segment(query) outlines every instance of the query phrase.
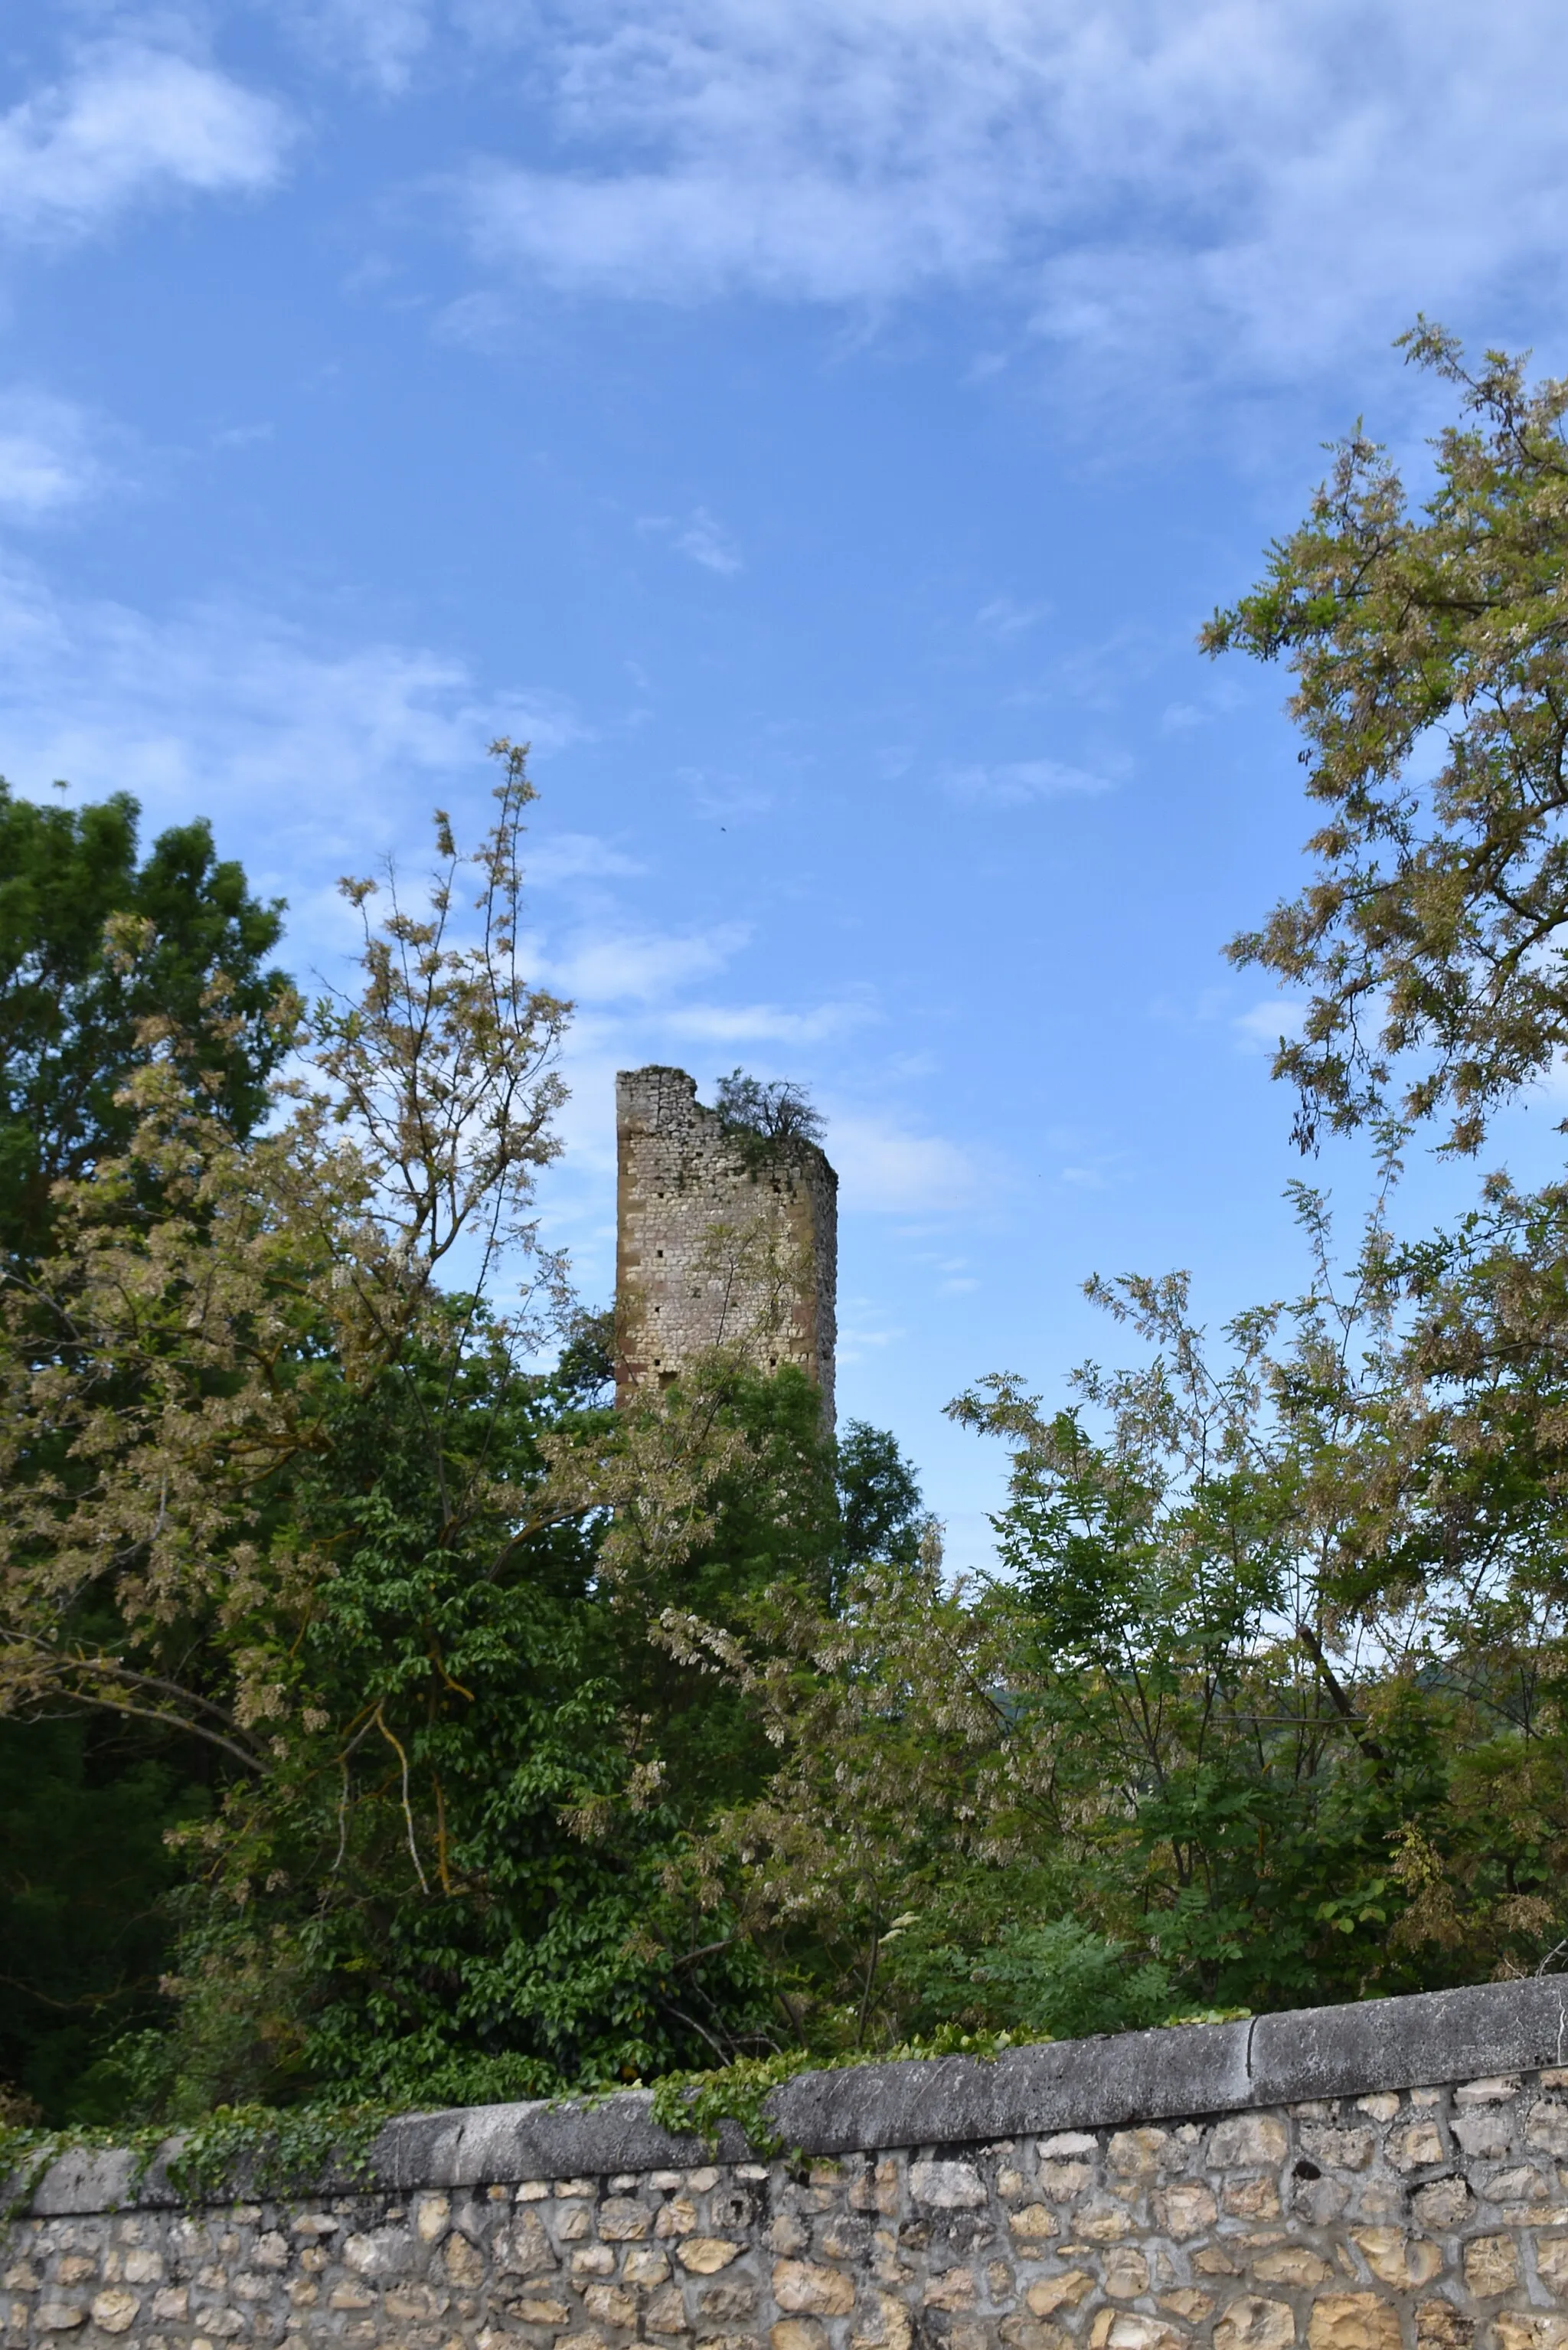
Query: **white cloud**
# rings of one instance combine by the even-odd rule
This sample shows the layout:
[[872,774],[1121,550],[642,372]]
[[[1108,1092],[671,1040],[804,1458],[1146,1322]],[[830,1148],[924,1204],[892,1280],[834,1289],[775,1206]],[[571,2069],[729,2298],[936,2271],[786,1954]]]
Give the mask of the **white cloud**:
[[766,814],[774,806],[774,794],[750,777],[732,775],[715,775],[689,766],[676,770],[679,780],[689,788],[693,805],[701,815],[720,822],[722,829],[732,824],[753,820]]
[[1231,1024],[1242,1050],[1273,1054],[1282,1038],[1291,1040],[1300,1035],[1305,1014],[1305,1005],[1287,999],[1278,998],[1266,1000],[1233,1018]]
[[436,341],[486,355],[501,351],[515,341],[518,324],[513,303],[493,289],[480,289],[459,297],[438,311],[432,319],[431,332]]
[[430,12],[421,0],[286,0],[285,15],[298,28],[312,49],[330,62],[346,66],[351,74],[389,96],[407,88],[415,63],[428,48],[431,29]]
[[47,518],[82,504],[102,485],[105,472],[95,447],[100,434],[87,412],[78,405],[40,392],[16,388],[0,393],[0,512],[15,520],[34,521]]
[[381,642],[334,648],[306,629],[251,607],[210,605],[159,620],[117,603],[74,603],[55,596],[27,569],[0,571],[0,770],[26,792],[67,776],[86,797],[125,787],[142,800],[152,827],[206,812],[262,887],[287,887],[296,875],[370,869],[378,854],[402,847],[423,856],[431,805],[439,798],[487,821],[486,743],[503,732],[547,752],[582,733],[571,712],[548,695],[486,695],[462,662],[431,650]]
[[[1234,995],[1233,987],[1224,983],[1199,989],[1192,995],[1181,998],[1162,994],[1153,999],[1149,1006],[1150,1016],[1160,1023],[1180,1030],[1192,1032],[1226,1015]],[[1063,1147],[1075,1147],[1067,1142]]]
[[710,1004],[683,1005],[664,1014],[663,1025],[673,1035],[698,1041],[726,1044],[763,1043],[799,1045],[816,1043],[876,1018],[876,1010],[867,998],[859,996],[843,1001],[827,1003],[803,1014],[770,1004],[724,1006]]
[[595,836],[564,831],[530,841],[524,855],[528,880],[547,887],[557,887],[575,881],[636,877],[647,871],[646,866]]
[[972,1155],[942,1137],[913,1133],[888,1118],[848,1112],[832,1115],[826,1147],[840,1177],[842,1203],[846,1208],[902,1213],[958,1209],[973,1203],[983,1188],[981,1172]]
[[280,106],[213,68],[166,49],[121,43],[86,54],[73,76],[25,99],[0,119],[0,229],[15,238],[48,239],[88,233],[136,202],[182,189],[206,193],[260,192],[277,180],[290,130]]
[[951,771],[947,779],[948,788],[957,799],[999,807],[1022,806],[1045,798],[1065,795],[1095,795],[1113,789],[1113,783],[1102,775],[1051,759],[1038,759],[990,765],[971,765]]
[[584,932],[553,964],[554,980],[569,994],[591,1003],[652,1002],[722,968],[747,940],[746,927],[731,923],[708,931],[679,935],[651,931],[604,935]]
[[976,626],[1003,644],[1013,642],[1024,635],[1050,612],[1051,607],[1042,602],[1021,604],[1008,596],[999,596],[990,599],[975,615]]
[[676,550],[703,568],[723,577],[733,577],[743,568],[742,558],[732,534],[702,505],[682,522],[665,516],[645,516],[638,524],[641,531],[666,536]]
[[863,1363],[869,1354],[895,1344],[908,1336],[904,1329],[889,1322],[876,1301],[863,1297],[840,1301],[837,1329],[836,1359],[840,1368]]
[[699,508],[688,525],[675,539],[676,547],[700,566],[725,577],[738,573],[742,567],[742,558],[732,536],[705,509]]
[[528,43],[530,68],[552,98],[564,168],[493,156],[472,165],[462,195],[477,249],[562,289],[688,301],[743,290],[784,298],[877,304],[941,282],[990,280],[1025,292],[1040,333],[1081,346],[1162,348],[1162,378],[1180,350],[1220,348],[1238,372],[1330,363],[1347,335],[1376,333],[1532,269],[1561,282],[1561,97],[1541,60],[1555,53],[1560,23],[1546,0],[1493,0],[1482,33],[1459,0],[1343,0],[1291,10],[1260,0],[562,0],[544,16],[520,0],[470,0],[467,16],[492,42]]

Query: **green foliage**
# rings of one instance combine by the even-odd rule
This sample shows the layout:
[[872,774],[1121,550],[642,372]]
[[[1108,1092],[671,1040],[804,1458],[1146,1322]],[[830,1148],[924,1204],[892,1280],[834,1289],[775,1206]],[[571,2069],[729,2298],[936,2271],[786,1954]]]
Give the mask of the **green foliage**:
[[963,2054],[992,2062],[1012,2042],[1006,2033],[961,2033],[956,2027],[941,2026],[927,2041],[918,2038],[887,2050],[819,2056],[802,2049],[781,2050],[765,2058],[738,2058],[719,2069],[668,2074],[654,2085],[650,2111],[656,2124],[675,2135],[693,2135],[701,2139],[710,2157],[718,2152],[723,2123],[737,2124],[752,2151],[766,2160],[791,2153],[768,2108],[768,2099],[776,2089],[808,2070],[843,2070],[895,2058]]
[[1526,384],[1521,359],[1491,350],[1473,375],[1451,336],[1424,321],[1403,339],[1410,357],[1459,388],[1463,415],[1436,441],[1436,485],[1414,512],[1399,473],[1360,428],[1341,444],[1306,522],[1273,547],[1265,581],[1208,626],[1205,647],[1288,660],[1299,683],[1289,708],[1303,735],[1308,792],[1325,812],[1307,847],[1317,867],[1305,890],[1231,945],[1234,960],[1260,963],[1310,997],[1301,1036],[1282,1041],[1274,1069],[1300,1088],[1299,1139],[1310,1146],[1321,1119],[1342,1130],[1370,1118],[1421,1118],[1449,1107],[1451,1148],[1473,1151],[1495,1107],[1550,1068],[1568,1040],[1568,987],[1553,941],[1568,915],[1568,777],[1563,724],[1568,668],[1560,609],[1568,567],[1568,382]]
[[221,2191],[238,2189],[266,2200],[319,2190],[324,2180],[356,2185],[372,2178],[371,2149],[391,2114],[389,2107],[362,2104],[340,2106],[311,2104],[283,2110],[260,2106],[222,2106],[184,2129],[166,2166],[171,2186],[192,2201],[213,2200]]
[[268,1077],[286,1046],[290,990],[281,973],[262,967],[280,936],[282,906],[254,899],[239,864],[218,858],[204,820],[165,831],[139,862],[137,803],[125,793],[77,810],[21,800],[0,780],[0,1252],[36,1257],[47,1243],[50,1184],[87,1174],[100,1158],[123,1150],[135,1127],[135,1112],[117,1097],[139,1057],[141,1024],[152,1020],[177,1033],[182,1076],[241,1136],[252,1130],[266,1107]]
[[[291,997],[282,974],[263,966],[279,934],[281,908],[254,900],[238,864],[217,859],[209,828],[201,821],[167,831],[140,859],[136,803],[126,795],[78,809],[31,805],[0,784],[0,1248],[22,1273],[50,1244],[52,1182],[78,1178],[124,1149],[136,1125],[136,1110],[119,1095],[145,1053],[148,1032],[179,1033],[178,1081],[235,1135],[249,1133],[268,1103],[268,1078],[286,1044]],[[90,1724],[80,1717],[0,1722],[0,1948],[5,1951],[5,1998],[0,2004],[0,2072],[53,2115],[85,2122],[113,2108],[113,2086],[93,2070],[115,2038],[156,2014],[169,1930],[160,1902],[180,1872],[163,1834],[206,1801],[208,1772],[188,1743],[127,1718]]]
[[[236,1639],[270,1643],[270,1687],[294,1733],[268,1771],[228,1789],[219,1840],[199,1832],[204,1881],[185,1906],[180,2012],[164,2104],[180,2114],[220,2101],[313,2092],[381,2099],[535,2095],[649,2073],[704,2044],[667,2009],[670,1955],[658,1929],[671,1908],[660,1876],[680,1823],[680,1789],[666,1789],[644,1653],[596,1582],[592,1529],[532,1511],[545,1476],[537,1433],[587,1435],[477,1348],[459,1371],[432,1349],[333,1414],[330,1453],[291,1481],[291,1533],[332,1566],[297,1623],[236,1622]],[[691,1978],[694,1993],[735,1998],[734,1969],[711,1960]],[[663,1712],[679,1726],[680,1693]]]
[[693,2135],[701,2138],[711,2155],[718,2151],[722,2125],[728,2120],[739,2126],[751,2150],[768,2159],[786,2150],[765,2106],[769,2095],[787,2081],[812,2067],[815,2059],[802,2049],[782,2051],[765,2058],[741,2058],[715,2070],[668,2074],[655,2085],[650,2110],[654,2122],[675,2136]]
[[913,1918],[902,1930],[883,1938],[883,1964],[898,1989],[910,2042],[959,2030],[1025,2043],[1144,2028],[1169,2021],[1174,2002],[1168,1975],[1158,1961],[1134,1962],[1127,1946],[1101,1935],[1071,1916],[1038,1924],[1017,1913],[1002,1918],[995,1939],[981,1947],[947,1939],[964,1913],[950,1900],[933,1921]]
[[[761,1785],[770,1766],[766,1742],[737,1697],[648,1639],[649,1616],[691,1599],[740,1618],[750,1596],[792,1574],[805,1581],[836,1537],[833,1466],[814,1390],[799,1374],[730,1376],[720,1410],[744,1432],[751,1471],[716,1480],[711,1544],[629,1593],[602,1585],[592,1524],[544,1520],[519,1539],[518,1522],[545,1486],[540,1434],[576,1443],[614,1436],[607,1415],[563,1415],[548,1380],[519,1387],[494,1360],[470,1359],[450,1415],[440,1480],[429,1474],[428,1428],[450,1367],[432,1356],[337,1418],[329,1464],[303,1471],[293,1486],[294,1523],[335,1565],[291,1645],[278,1708],[302,1725],[265,1778],[229,1790],[220,1846],[202,1830],[191,1848],[214,1856],[184,1906],[180,2018],[142,2104],[182,2118],[237,2097],[334,2095],[392,2103],[526,2096],[656,2074],[765,2032],[773,2002],[755,1951],[694,1903],[681,1873],[685,1840],[722,1792]],[[471,1447],[504,1473],[496,1516],[442,1517],[440,1496],[472,1487]]]
[[0,2075],[58,2122],[107,2122],[123,2104],[107,2050],[128,2033],[151,2024],[163,2011],[158,1983],[168,1960],[170,1929],[164,1904],[181,1872],[164,1836],[201,1810],[205,1795],[176,1747],[79,1716],[34,1721],[0,1721],[0,1947],[5,1972],[0,2012]]
[[[817,2057],[801,2049],[781,2051],[767,2058],[740,2058],[719,2069],[668,2074],[654,2085],[650,2111],[655,2123],[673,2135],[701,2137],[711,2158],[719,2151],[723,2124],[736,2123],[752,2151],[767,2160],[790,2152],[767,2106],[773,2092],[806,2071],[840,2071],[884,2062],[961,2055],[992,2064],[1011,2046],[1039,2043],[1059,2036],[1032,2022],[1018,2032],[963,2026],[948,2020],[884,2049]],[[1043,1982],[1057,1986],[1057,2012],[1070,2022],[1061,2037],[1080,2037],[1158,2024],[1212,2023],[1244,2020],[1250,2010],[1213,2010],[1174,2017],[1151,2012],[1162,2003],[1164,1985],[1156,1970],[1140,1970],[1137,1989],[1119,1997],[1112,1979],[1122,1970],[1120,1951],[1064,1919],[1052,1928],[1014,1929],[1010,1960],[999,1963],[998,1981],[1015,1964],[1023,2006],[1033,2015]]]
[[878,1562],[913,1567],[930,1523],[924,1507],[916,1474],[891,1434],[851,1419],[837,1441],[836,1470],[840,1523],[839,1547],[844,1567],[851,1572]]
[[324,2185],[351,2188],[372,2178],[371,2150],[392,2109],[362,2104],[351,2106],[307,2105],[281,2110],[260,2106],[220,2107],[183,2128],[171,2142],[160,2125],[129,2126],[121,2119],[112,2130],[75,2126],[52,2130],[0,2121],[0,2179],[7,2197],[0,2220],[14,2219],[26,2210],[37,2185],[53,2162],[67,2152],[127,2147],[136,2158],[132,2177],[142,2179],[156,2157],[166,2152],[165,2173],[173,2190],[195,2203],[241,2193],[274,2199],[321,2191]]
[[819,1143],[826,1126],[803,1088],[788,1080],[761,1081],[737,1068],[717,1081],[715,1104],[724,1131],[733,1139],[749,1165],[763,1166],[782,1148],[796,1142]]
[[[1013,1442],[1012,1500],[996,1523],[1023,1639],[1018,1702],[1051,1745],[1053,1811],[1080,1853],[1097,1915],[1118,1934],[1136,1930],[1182,2003],[1266,2009],[1445,1980],[1436,1951],[1417,1952],[1397,1930],[1409,1902],[1397,1863],[1399,1836],[1448,1804],[1455,1720],[1438,1673],[1389,1672],[1373,1627],[1342,1618],[1323,1565],[1367,1539],[1364,1487],[1346,1468],[1400,1388],[1403,1363],[1387,1334],[1348,1375],[1360,1307],[1336,1326],[1326,1259],[1318,1286],[1292,1314],[1241,1317],[1220,1367],[1188,1318],[1185,1284],[1126,1282],[1100,1294],[1155,1350],[1146,1368],[1114,1378],[1085,1371],[1081,1409],[1046,1419],[1007,1380],[961,1401],[962,1416]],[[1087,1409],[1108,1416],[1107,1437],[1094,1441],[1083,1424]]]
[[[1460,414],[1435,441],[1432,486],[1420,504],[1360,428],[1343,445],[1305,522],[1273,549],[1264,582],[1210,624],[1204,642],[1290,662],[1309,793],[1324,809],[1307,888],[1231,948],[1309,995],[1301,1037],[1282,1042],[1275,1069],[1299,1087],[1298,1140],[1372,1121],[1391,1178],[1408,1129],[1445,1112],[1447,1150],[1475,1151],[1493,1115],[1554,1066],[1568,1037],[1568,1004],[1558,943],[1568,911],[1568,783],[1562,718],[1568,676],[1560,608],[1568,563],[1568,385],[1527,382],[1523,359],[1490,350],[1472,371],[1452,337],[1424,321],[1403,340],[1411,358],[1458,389]],[[1452,1230],[1409,1243],[1376,1224],[1357,1268],[1364,1310],[1342,1350],[1279,1374],[1281,1400],[1320,1423],[1292,1512],[1315,1538],[1314,1638],[1340,1643],[1342,1711],[1356,1726],[1297,1837],[1298,1906],[1349,1953],[1376,1937],[1423,1983],[1543,1964],[1563,1934],[1568,1752],[1560,1692],[1568,1665],[1568,1593],[1563,1579],[1565,1206],[1561,1181],[1523,1195],[1500,1172]],[[1307,1934],[1302,1960],[1344,1977]]]

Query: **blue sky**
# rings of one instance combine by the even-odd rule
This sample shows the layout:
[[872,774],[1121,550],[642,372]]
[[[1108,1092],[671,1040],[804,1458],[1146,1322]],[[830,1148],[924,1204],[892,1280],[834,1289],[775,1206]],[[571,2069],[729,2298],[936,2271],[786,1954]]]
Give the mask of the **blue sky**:
[[[840,1408],[893,1427],[921,1466],[959,1563],[981,1557],[1003,1463],[940,1417],[958,1388],[1004,1367],[1054,1392],[1073,1361],[1117,1344],[1077,1294],[1085,1274],[1189,1265],[1212,1316],[1293,1286],[1301,1269],[1281,1189],[1296,1169],[1266,1052],[1287,1013],[1219,949],[1298,879],[1306,817],[1278,675],[1202,660],[1193,635],[1303,509],[1326,441],[1361,414],[1417,468],[1442,404],[1389,348],[1417,310],[1562,367],[1565,151],[1558,9],[1438,0],[233,0],[207,6],[8,0],[0,34],[0,767],[20,789],[138,793],[150,827],[203,811],[262,889],[288,897],[293,965],[334,975],[350,937],[332,885],[389,853],[418,867],[433,804],[483,820],[486,741],[502,730],[535,742],[534,925],[539,974],[576,997],[566,1153],[541,1201],[590,1301],[607,1298],[613,1256],[612,1071],[649,1059],[804,1080],[826,1109],[843,1186]],[[1315,1170],[1354,1206],[1359,1168],[1345,1154]],[[1412,1213],[1453,1193],[1449,1178],[1417,1173]],[[1541,1104],[1512,1141],[1539,1156],[1551,1121]]]

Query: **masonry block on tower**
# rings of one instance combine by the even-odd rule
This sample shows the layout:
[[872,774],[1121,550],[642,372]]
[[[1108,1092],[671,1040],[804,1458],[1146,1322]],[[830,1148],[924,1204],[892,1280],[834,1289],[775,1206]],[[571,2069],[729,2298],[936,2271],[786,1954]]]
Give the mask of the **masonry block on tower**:
[[640,1387],[671,1385],[694,1360],[716,1347],[735,1347],[763,1372],[794,1363],[821,1389],[826,1423],[834,1422],[837,1177],[820,1148],[801,1137],[769,1142],[739,1133],[698,1101],[695,1079],[681,1070],[656,1066],[619,1074],[617,1079],[618,1170],[616,1336],[618,1401],[625,1402]]

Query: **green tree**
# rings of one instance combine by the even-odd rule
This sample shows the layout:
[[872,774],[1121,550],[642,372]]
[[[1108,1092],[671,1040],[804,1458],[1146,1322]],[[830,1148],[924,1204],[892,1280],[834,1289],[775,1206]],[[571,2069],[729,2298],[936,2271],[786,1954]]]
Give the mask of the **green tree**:
[[141,1023],[156,1017],[179,1039],[180,1073],[238,1136],[250,1131],[267,1106],[267,1078],[280,1057],[289,987],[282,972],[263,967],[281,934],[282,901],[265,906],[252,896],[239,863],[217,858],[209,825],[202,819],[163,832],[144,859],[138,857],[139,806],[125,793],[76,810],[25,801],[0,779],[0,1250],[34,1257],[47,1244],[52,1184],[87,1175],[101,1158],[122,1152],[134,1130],[135,1111],[118,1097],[137,1060]]
[[[256,901],[237,862],[219,860],[204,822],[170,829],[140,858],[136,802],[125,795],[76,810],[26,802],[0,783],[0,1251],[24,1269],[49,1247],[52,1184],[81,1178],[125,1149],[136,1114],[119,1096],[138,1060],[145,1023],[171,1023],[182,1039],[181,1079],[238,1135],[262,1116],[286,1024],[289,988],[280,973],[263,967],[279,935],[281,907]],[[53,2114],[98,2117],[90,2075],[96,2051],[158,2012],[169,1926],[161,1904],[179,1875],[164,1833],[205,1802],[210,1771],[193,1742],[151,1723],[80,1715],[0,1723],[0,1943],[9,1954],[5,2001],[0,2003],[0,2078],[19,2082]]]
[[1080,1372],[1068,1408],[1046,1410],[1012,1378],[984,1381],[952,1409],[1012,1451],[1010,1501],[994,1520],[1004,1572],[969,1588],[946,1581],[929,1531],[919,1555],[861,1563],[826,1607],[810,1584],[774,1585],[731,1627],[689,1615],[664,1627],[687,1658],[729,1678],[779,1756],[776,1770],[717,1816],[695,1844],[707,1898],[738,1917],[774,1972],[795,2037],[826,2053],[954,2032],[1066,2033],[1145,2023],[1195,2010],[1272,2008],[1442,1985],[1533,1968],[1564,1934],[1568,1849],[1568,1590],[1562,1573],[1565,1218],[1562,1196],[1519,1199],[1501,1182],[1460,1230],[1410,1247],[1374,1221],[1348,1267],[1335,1268],[1322,1201],[1298,1195],[1314,1257],[1313,1284],[1296,1303],[1247,1313],[1213,1340],[1193,1321],[1182,1277],[1090,1284],[1143,1350],[1128,1370]]
[[164,1904],[181,1877],[180,1861],[165,1839],[202,1812],[205,1790],[177,1741],[140,1735],[141,1727],[70,1716],[0,1721],[0,2076],[55,2122],[112,2120],[119,2102],[119,2085],[99,2069],[108,2048],[128,2033],[151,2027],[166,2009],[158,1987],[170,1960],[171,1924]]
[[802,1087],[788,1080],[762,1081],[737,1068],[717,1081],[716,1107],[725,1130],[743,1139],[768,1144],[780,1144],[796,1140],[820,1142],[826,1124]]
[[1300,1089],[1299,1138],[1310,1144],[1323,1120],[1342,1130],[1374,1117],[1407,1121],[1447,1110],[1452,1149],[1475,1150],[1493,1107],[1549,1069],[1568,1041],[1568,989],[1559,937],[1568,915],[1568,657],[1563,596],[1568,580],[1568,382],[1526,383],[1522,360],[1494,350],[1472,374],[1453,338],[1424,322],[1403,339],[1410,357],[1459,388],[1462,416],[1435,442],[1435,485],[1417,507],[1385,452],[1358,430],[1341,444],[1305,523],[1272,547],[1264,582],[1210,623],[1201,639],[1211,654],[1233,648],[1291,665],[1307,791],[1326,813],[1306,847],[1317,868],[1305,889],[1230,949],[1238,962],[1260,964],[1309,996],[1302,1035],[1282,1043],[1274,1067]]
[[[454,944],[452,884],[462,865],[442,821],[443,870],[421,917],[398,907],[365,941],[365,988],[358,1003],[324,998],[302,1032],[278,1031],[314,1055],[314,1079],[272,1084],[273,1127],[246,1137],[221,1092],[189,1081],[200,1048],[165,1015],[142,1022],[120,1094],[132,1129],[127,1146],[55,1187],[52,1251],[34,1273],[18,1266],[5,1292],[5,1615],[0,1674],[5,1712],[26,1721],[73,1710],[139,1724],[213,1758],[209,1875],[228,1873],[254,1811],[254,1783],[286,1781],[291,1733],[308,1742],[315,1713],[298,1661],[343,1534],[302,1509],[366,1412],[407,1387],[425,1426],[425,1469],[439,1524],[456,1530],[504,1514],[483,1430],[500,1417],[533,1326],[525,1302],[504,1322],[487,1317],[482,1298],[505,1253],[548,1294],[555,1269],[529,1245],[526,1211],[532,1171],[555,1153],[548,1123],[561,1089],[550,1066],[565,1008],[522,982],[515,962],[516,833],[530,792],[519,755],[507,745],[499,823],[479,852],[482,907],[473,939]],[[469,1356],[512,1367],[471,1410]],[[455,1252],[472,1287],[453,1304],[438,1284]]]
[[[1382,451],[1358,429],[1342,446],[1304,524],[1272,548],[1266,579],[1209,625],[1204,643],[1290,663],[1309,793],[1325,808],[1307,888],[1230,950],[1307,993],[1302,1035],[1282,1044],[1274,1067],[1299,1089],[1298,1140],[1372,1123],[1389,1161],[1420,1121],[1446,1118],[1445,1149],[1478,1151],[1494,1113],[1551,1071],[1568,1041],[1562,941],[1568,912],[1568,639],[1561,614],[1568,567],[1568,383],[1527,381],[1524,359],[1493,350],[1472,370],[1454,338],[1423,320],[1403,341],[1410,358],[1458,389],[1460,414],[1434,442],[1434,481],[1418,504]],[[1337,1472],[1355,1523],[1323,1565],[1324,1605],[1337,1620],[1377,1628],[1402,1663],[1385,1686],[1446,1712],[1444,1801],[1401,1827],[1400,1868],[1417,1892],[1400,1931],[1431,1967],[1452,1961],[1483,1972],[1529,1962],[1560,1933],[1568,1753],[1560,1700],[1568,1613],[1563,1562],[1565,1207],[1561,1181],[1526,1194],[1498,1171],[1485,1181],[1480,1205],[1448,1231],[1400,1244],[1384,1233],[1363,1270],[1390,1330],[1381,1376],[1364,1391]]]

